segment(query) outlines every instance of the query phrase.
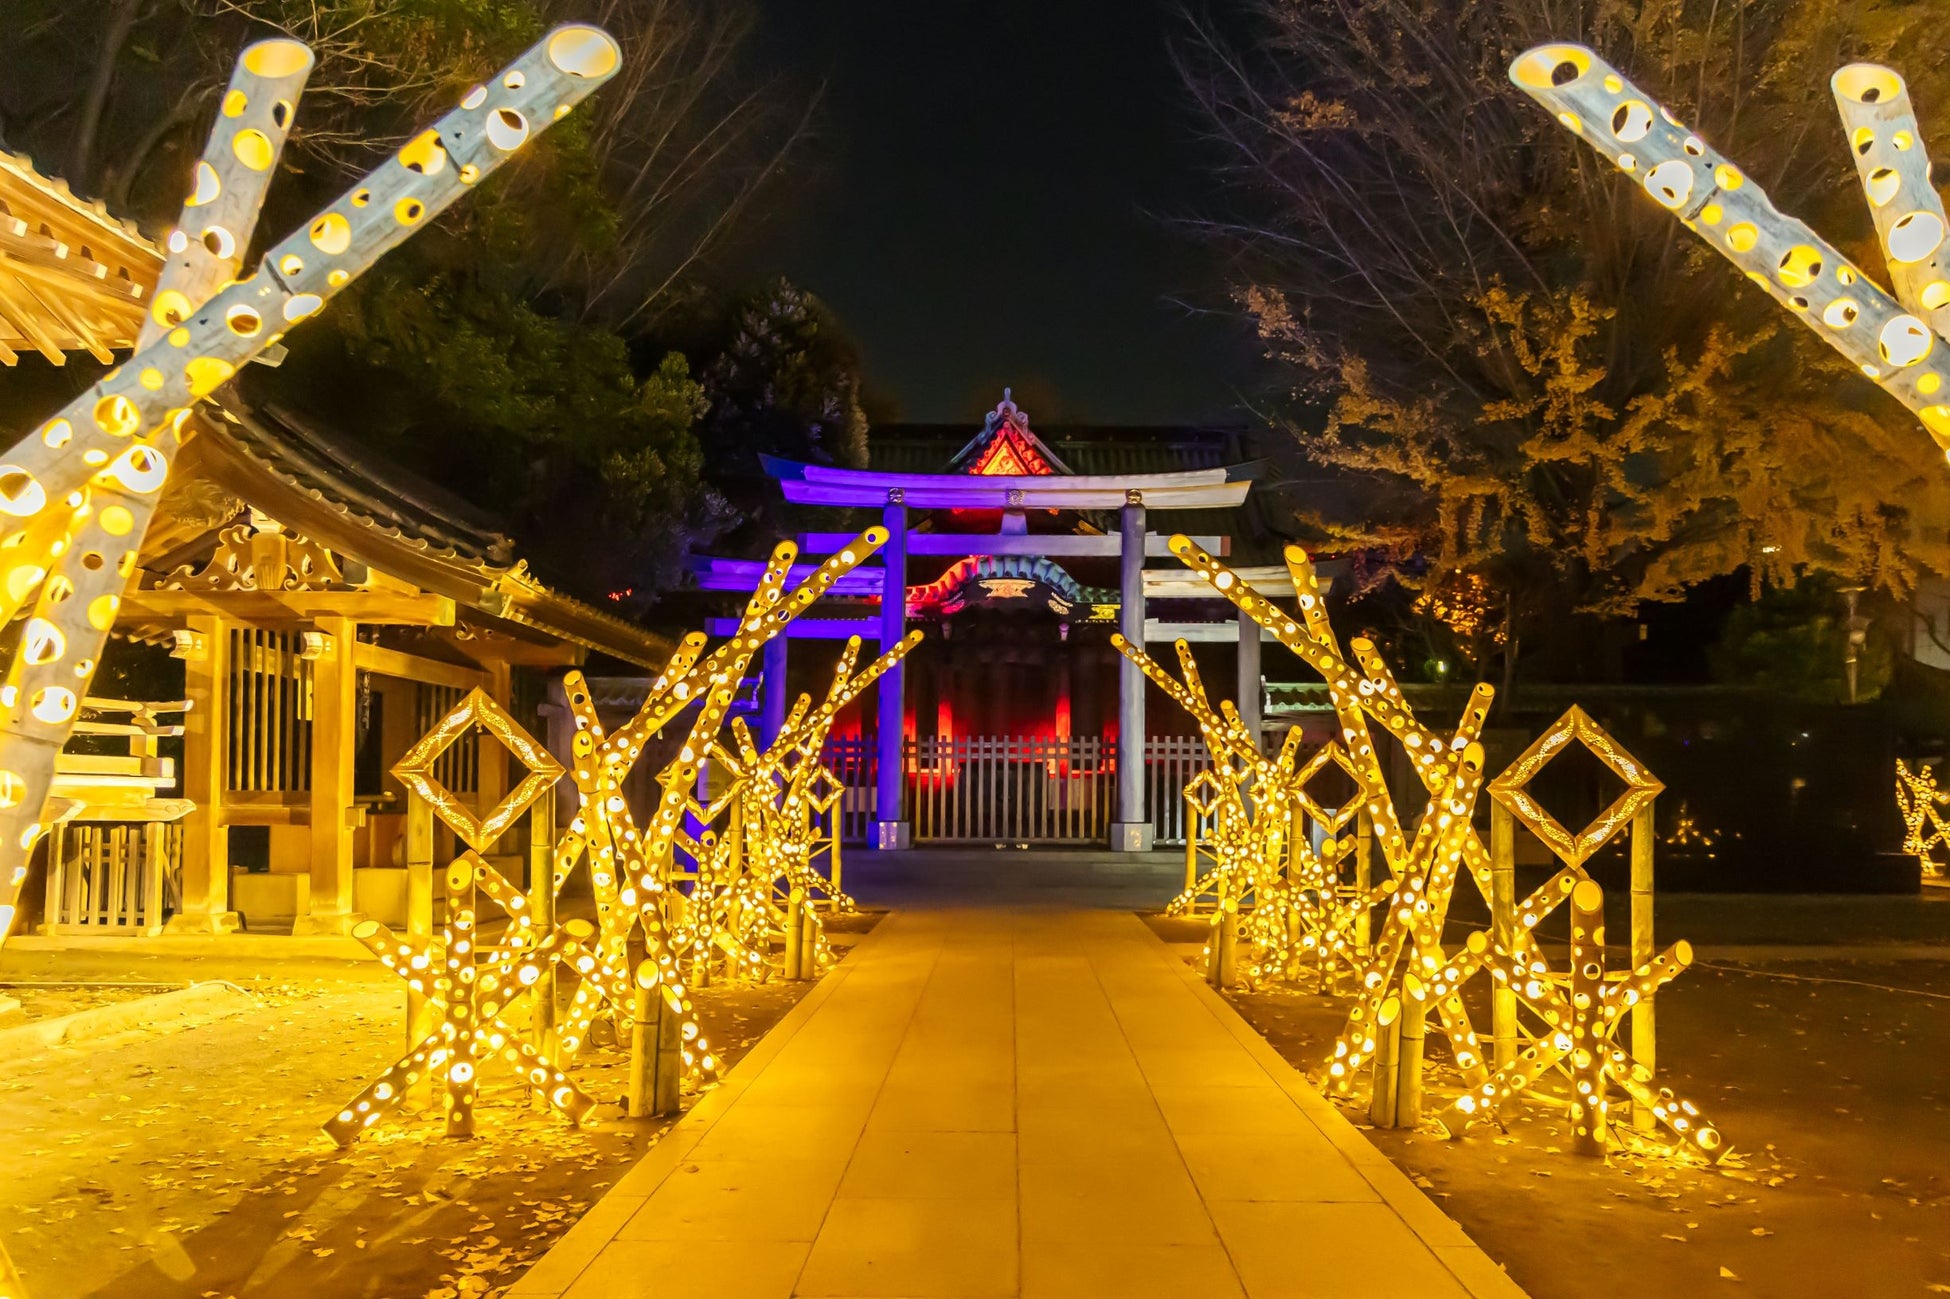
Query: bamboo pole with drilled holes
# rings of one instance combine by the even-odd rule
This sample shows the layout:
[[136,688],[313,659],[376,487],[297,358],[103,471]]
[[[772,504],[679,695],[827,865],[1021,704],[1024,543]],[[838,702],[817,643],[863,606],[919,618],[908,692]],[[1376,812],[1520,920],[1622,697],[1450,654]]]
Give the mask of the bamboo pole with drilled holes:
[[[592,26],[558,27],[312,221],[272,247],[254,274],[220,288],[203,303],[157,294],[151,313],[167,331],[15,445],[0,465],[0,511],[25,535],[48,513],[70,517],[59,555],[13,555],[6,589],[40,587],[0,691],[0,925],[9,930],[30,854],[44,829],[41,820],[55,765],[97,664],[175,451],[197,402],[325,303],[614,73],[621,55],[612,39]],[[220,114],[205,160],[227,149],[252,173],[270,173],[277,137]],[[206,250],[227,260],[240,255],[243,239],[204,227]]]

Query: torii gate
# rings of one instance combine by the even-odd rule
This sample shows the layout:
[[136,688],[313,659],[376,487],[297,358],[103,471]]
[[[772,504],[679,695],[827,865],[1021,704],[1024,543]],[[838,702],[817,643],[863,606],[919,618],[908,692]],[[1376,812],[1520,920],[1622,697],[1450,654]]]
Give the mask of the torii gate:
[[[1244,502],[1260,467],[1256,464],[1151,474],[1073,475],[1015,419],[1014,403],[1004,397],[994,438],[968,471],[927,474],[847,469],[762,456],[763,468],[779,483],[787,504],[878,509],[890,535],[878,569],[857,569],[831,593],[879,600],[877,618],[801,618],[789,630],[790,637],[877,640],[884,648],[900,643],[908,624],[907,557],[1117,557],[1120,577],[1116,598],[1099,607],[1129,641],[1239,639],[1242,707],[1258,703],[1260,628],[1240,620],[1211,625],[1146,620],[1147,598],[1206,598],[1210,595],[1181,572],[1145,571],[1145,558],[1170,554],[1166,537],[1147,531],[1147,511],[1237,508]],[[1119,671],[1116,813],[1109,844],[1115,851],[1144,852],[1152,847],[1153,823],[1144,797],[1145,678],[1135,664],[1123,662]],[[878,681],[875,847],[907,848],[913,831],[905,804],[904,755],[905,671],[897,665]],[[1001,530],[993,534],[909,533],[910,509],[994,510],[1001,513]],[[1030,512],[1116,510],[1119,532],[1103,536],[1031,534],[1024,524]],[[708,590],[747,591],[758,564],[708,558],[699,585]],[[768,709],[784,705],[787,639],[782,635],[766,646],[764,665]],[[851,542],[851,534],[809,533],[799,537],[802,555],[832,555]],[[1249,570],[1269,583],[1268,594],[1292,594],[1285,570]],[[1224,539],[1200,538],[1216,548]]]

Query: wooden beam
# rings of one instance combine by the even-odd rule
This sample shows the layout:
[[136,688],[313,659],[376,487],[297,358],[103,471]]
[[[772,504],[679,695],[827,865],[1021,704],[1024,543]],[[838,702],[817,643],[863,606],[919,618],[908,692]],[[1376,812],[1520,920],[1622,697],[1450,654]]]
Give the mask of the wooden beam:
[[[957,534],[911,533],[909,539],[909,556],[1000,556],[1009,555],[1063,557],[1115,557],[1121,553],[1121,537],[1114,535],[1040,534]],[[815,556],[837,554],[857,539],[853,533],[806,533],[799,538],[802,554]],[[1230,553],[1230,536],[1200,536],[1191,539],[1208,552],[1222,556]],[[1146,538],[1146,554],[1150,557],[1169,556],[1169,537],[1151,532]]]
[[1251,486],[1250,479],[1204,483],[1153,483],[1154,479],[1180,477],[1176,475],[1141,475],[1095,478],[1070,477],[1000,478],[954,475],[870,475],[886,482],[784,480],[779,484],[788,503],[865,508],[885,501],[890,490],[900,490],[909,508],[954,508],[1016,510],[1103,510],[1123,507],[1130,491],[1139,491],[1149,507],[1160,509],[1234,508],[1244,503]]
[[[746,593],[754,590],[766,566],[764,561],[715,558],[707,558],[697,574],[698,590]],[[829,588],[828,595],[832,597],[878,597],[883,590],[884,570],[877,566],[859,568],[843,575]],[[814,564],[796,564],[791,567],[788,585],[801,584],[818,569]]]
[[[1239,643],[1241,625],[1235,620],[1211,623],[1193,622],[1172,622],[1156,619],[1147,619],[1145,625],[1146,643],[1171,642],[1182,639],[1192,643]],[[1260,627],[1260,642],[1270,642],[1275,639],[1270,631]]]
[[[563,640],[535,641],[482,626],[470,619],[462,618],[471,634],[443,633],[440,639],[448,648],[472,661],[483,671],[490,671],[498,664],[545,669],[580,666],[587,660],[587,651],[582,644]],[[536,634],[552,637],[552,633],[536,630]]]
[[[1149,570],[1144,574],[1145,594],[1150,599],[1226,599],[1197,574],[1186,568],[1174,567]],[[1281,564],[1233,568],[1236,576],[1262,595],[1271,598],[1293,598],[1295,590],[1291,574]]]
[[215,591],[151,590],[126,592],[119,611],[118,621],[159,623],[168,626],[183,626],[190,617],[201,615],[221,617],[235,622],[270,627],[338,618],[369,624],[451,626],[455,620],[455,603],[451,598],[432,594],[379,591]]
[[360,641],[355,648],[354,661],[357,668],[377,674],[430,684],[454,687],[465,690],[488,685],[489,675],[478,669],[428,658]]
[[[796,619],[788,625],[787,634],[795,639],[845,639],[854,635],[860,636],[864,642],[879,643],[880,625],[878,619],[800,618]],[[707,619],[706,630],[709,635],[721,637],[735,634],[740,626],[736,618],[717,617]]]

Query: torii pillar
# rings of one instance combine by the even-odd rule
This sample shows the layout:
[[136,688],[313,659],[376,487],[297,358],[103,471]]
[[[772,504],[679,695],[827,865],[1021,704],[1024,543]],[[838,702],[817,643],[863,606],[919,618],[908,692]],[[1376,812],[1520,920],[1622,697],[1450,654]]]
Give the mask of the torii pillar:
[[[1117,818],[1111,827],[1111,849],[1120,852],[1148,852],[1153,846],[1154,830],[1145,801],[1145,678],[1141,670],[1129,657],[1119,656],[1119,724],[1116,754],[1117,786]],[[1143,578],[1146,544],[1146,512],[1141,491],[1129,489],[1121,514],[1120,587],[1120,632],[1129,643],[1140,648],[1145,645],[1145,605]]]
[[[897,664],[881,676],[877,689],[876,831],[874,841],[877,849],[904,849],[911,845],[911,823],[904,817],[904,664]],[[889,536],[880,553],[884,564],[880,614],[880,645],[883,652],[899,643],[905,635],[905,597],[907,512],[902,489],[889,489],[882,519]]]
[[765,643],[763,650],[760,690],[761,694],[761,744],[768,748],[783,731],[787,710],[788,633],[782,630]]
[[1236,707],[1242,723],[1250,734],[1256,747],[1262,743],[1262,689],[1261,630],[1259,624],[1249,615],[1241,611],[1238,616]]

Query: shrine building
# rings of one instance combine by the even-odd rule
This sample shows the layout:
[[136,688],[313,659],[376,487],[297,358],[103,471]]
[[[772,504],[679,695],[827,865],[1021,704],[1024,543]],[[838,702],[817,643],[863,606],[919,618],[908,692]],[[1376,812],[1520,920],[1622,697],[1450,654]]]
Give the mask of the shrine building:
[[[666,662],[674,642],[539,583],[491,518],[353,441],[277,407],[256,405],[235,382],[198,405],[115,619],[116,641],[159,647],[180,662],[151,699],[86,698],[69,748],[59,756],[49,808],[55,824],[25,889],[30,925],[52,935],[265,932],[344,934],[364,916],[404,924],[408,920],[405,790],[389,770],[430,725],[476,688],[543,731],[549,682],[588,660],[654,673]],[[57,367],[79,352],[108,364],[134,344],[162,263],[162,252],[136,229],[37,171],[26,157],[0,152],[0,364],[33,352]],[[452,793],[491,805],[508,787],[510,754],[499,743],[455,745],[434,774]],[[503,873],[524,878],[521,847]]]
[[[766,648],[758,690],[765,733],[778,728],[792,698],[824,672],[833,655],[810,653],[814,642],[861,636],[868,654],[919,627],[926,637],[902,667],[884,676],[854,735],[830,742],[827,763],[847,783],[848,835],[889,849],[916,843],[1097,843],[1132,852],[1183,839],[1179,789],[1205,756],[1188,720],[1110,644],[1115,631],[1166,654],[1179,638],[1194,644],[1214,698],[1235,698],[1249,726],[1260,725],[1262,632],[1211,592],[1168,554],[1168,540],[1181,531],[1233,563],[1240,576],[1271,597],[1293,594],[1277,545],[1251,494],[1263,471],[1234,429],[1089,428],[1041,437],[1007,392],[970,438],[966,427],[895,425],[875,430],[868,470],[763,458],[789,511],[848,509],[859,527],[880,521],[891,534],[876,563],[858,568]],[[757,559],[701,557],[694,564],[705,592],[749,593],[763,565]],[[850,530],[798,533],[803,572],[853,539]],[[734,624],[721,616],[708,624],[715,636]]]

